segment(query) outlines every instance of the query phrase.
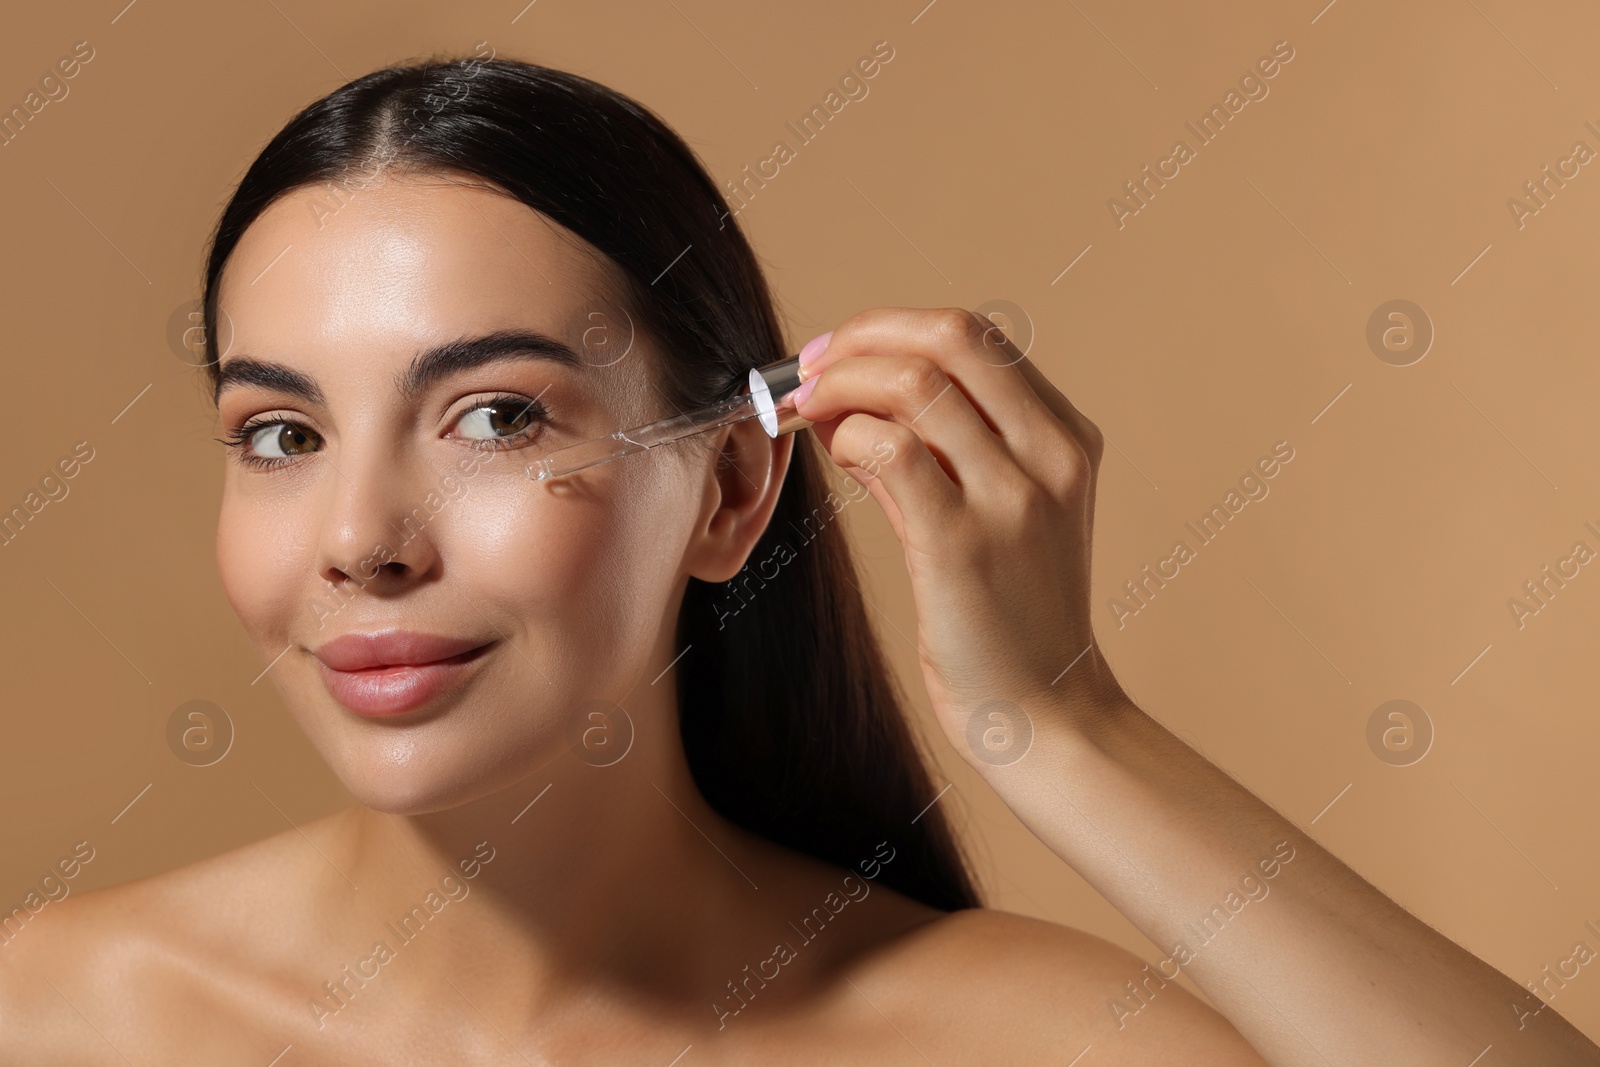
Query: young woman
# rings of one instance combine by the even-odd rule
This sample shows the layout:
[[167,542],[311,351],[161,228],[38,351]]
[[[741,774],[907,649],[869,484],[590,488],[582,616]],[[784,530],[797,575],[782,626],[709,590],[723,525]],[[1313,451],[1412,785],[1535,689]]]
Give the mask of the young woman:
[[[963,310],[869,309],[807,344],[798,408],[814,427],[773,439],[752,420],[546,482],[525,476],[533,457],[718,399],[787,351],[757,259],[690,149],[642,106],[584,78],[515,61],[477,58],[383,69],[342,87],[296,116],[256,158],[218,223],[204,280],[211,379],[229,452],[216,552],[225,590],[291,713],[358,803],[348,810],[193,866],[50,906],[0,950],[0,1059],[7,1063],[537,1063],[1568,1064],[1600,1062],[1596,1047],[1512,982],[1408,914],[1134,706],[1095,647],[1088,606],[1091,527],[1101,434],[988,323]],[[911,571],[922,676],[946,737],[1035,833],[1165,951],[1150,963],[1085,933],[981,907],[909,728],[836,517],[869,494],[887,511]],[[1215,1011],[1181,988],[1180,971],[1207,992]]]

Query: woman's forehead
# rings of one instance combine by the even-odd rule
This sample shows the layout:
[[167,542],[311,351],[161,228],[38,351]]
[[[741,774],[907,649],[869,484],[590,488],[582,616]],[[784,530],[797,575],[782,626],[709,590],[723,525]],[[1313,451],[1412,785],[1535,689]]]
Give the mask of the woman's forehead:
[[228,317],[235,345],[408,344],[486,321],[519,321],[577,341],[598,320],[622,318],[605,258],[571,232],[502,192],[437,175],[406,175],[346,186],[336,184],[300,187],[274,202],[247,228],[230,257],[217,291],[219,305]]

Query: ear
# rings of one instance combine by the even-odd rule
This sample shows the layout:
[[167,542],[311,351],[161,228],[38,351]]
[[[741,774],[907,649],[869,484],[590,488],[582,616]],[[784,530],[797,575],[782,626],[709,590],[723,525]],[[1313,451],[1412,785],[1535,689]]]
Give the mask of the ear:
[[794,446],[795,431],[771,439],[756,419],[747,419],[728,427],[718,444],[714,462],[709,466],[703,491],[704,503],[685,555],[685,568],[690,575],[707,582],[724,582],[738,574],[768,524],[781,491]]

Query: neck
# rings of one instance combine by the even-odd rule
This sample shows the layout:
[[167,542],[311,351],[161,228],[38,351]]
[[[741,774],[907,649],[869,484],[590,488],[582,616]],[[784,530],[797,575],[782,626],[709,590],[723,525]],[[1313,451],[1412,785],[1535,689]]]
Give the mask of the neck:
[[[394,815],[358,806],[336,818],[332,835],[322,845],[322,899],[344,902],[328,908],[328,939],[354,958],[371,954],[377,941],[427,964],[403,969],[407,977],[375,981],[437,983],[436,975],[495,974],[497,984],[530,1006],[550,1005],[581,976],[620,995],[665,1001],[683,997],[691,983],[698,1001],[720,986],[728,958],[747,951],[736,933],[763,902],[757,892],[777,848],[727,822],[711,809],[694,786],[678,732],[676,703],[670,673],[658,685],[638,687],[626,702],[634,738],[619,760],[616,746],[562,751],[526,779],[469,803],[426,815]],[[611,732],[625,741],[627,729],[618,725]],[[702,967],[706,976],[685,982]]]

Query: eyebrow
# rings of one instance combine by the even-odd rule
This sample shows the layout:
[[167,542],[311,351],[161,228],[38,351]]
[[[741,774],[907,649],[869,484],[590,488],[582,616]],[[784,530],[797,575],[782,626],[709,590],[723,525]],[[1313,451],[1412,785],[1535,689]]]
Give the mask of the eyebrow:
[[[576,368],[584,364],[577,352],[565,343],[536,331],[510,328],[481,336],[450,341],[418,353],[405,370],[394,377],[395,387],[408,402],[436,383],[456,373],[493,363],[525,359],[545,359]],[[313,378],[283,364],[243,356],[219,365],[213,401],[229,388],[251,384],[290,395],[317,406],[325,403],[322,391]]]

